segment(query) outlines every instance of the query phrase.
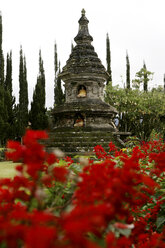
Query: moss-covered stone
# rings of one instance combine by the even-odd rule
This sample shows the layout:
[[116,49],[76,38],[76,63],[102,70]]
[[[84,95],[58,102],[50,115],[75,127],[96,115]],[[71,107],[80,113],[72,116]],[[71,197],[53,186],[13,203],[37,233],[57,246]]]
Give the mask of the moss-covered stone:
[[53,109],[52,113],[54,124],[54,128],[50,134],[50,138],[46,144],[49,149],[57,147],[68,154],[83,154],[93,152],[93,148],[97,145],[102,145],[108,152],[108,145],[111,140],[116,146],[121,147],[123,146],[123,142],[121,141],[117,132],[117,129],[113,122],[113,118],[117,114],[117,110],[113,107],[104,102],[104,89],[105,83],[109,77],[108,73],[98,57],[91,43],[93,39],[88,30],[88,21],[83,10],[79,23],[79,30],[77,36],[75,37],[76,45],[73,49],[71,54],[64,67],[59,75],[65,84],[65,103]]

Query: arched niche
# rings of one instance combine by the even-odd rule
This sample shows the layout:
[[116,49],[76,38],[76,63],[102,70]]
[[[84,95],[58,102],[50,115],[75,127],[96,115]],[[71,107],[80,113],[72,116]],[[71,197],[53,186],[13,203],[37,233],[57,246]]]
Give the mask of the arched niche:
[[83,98],[87,96],[87,91],[85,85],[78,85],[77,90],[77,97],[79,98]]
[[84,118],[82,114],[80,113],[78,114],[76,114],[74,120],[74,127],[83,127],[84,125]]

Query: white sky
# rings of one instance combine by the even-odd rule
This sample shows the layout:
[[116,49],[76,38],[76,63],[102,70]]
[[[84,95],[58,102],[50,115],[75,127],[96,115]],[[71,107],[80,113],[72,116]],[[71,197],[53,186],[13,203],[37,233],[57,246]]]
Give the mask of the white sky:
[[143,65],[143,59],[146,63],[147,69],[154,72],[153,85],[163,85],[163,76],[165,72],[165,0],[104,0],[100,1],[94,0],[0,0],[0,11],[2,12],[3,30],[3,45],[4,57],[11,49],[13,54],[13,85],[14,93],[18,100],[19,80],[18,82],[19,62],[19,53],[21,44],[27,61],[27,70],[29,93],[30,100],[32,99],[32,95],[36,82],[38,71],[38,59],[39,49],[41,49],[43,58],[46,78],[46,103],[47,107],[53,107],[54,71],[54,42],[57,42],[58,55],[60,59],[62,68],[64,66],[71,52],[71,42],[77,34],[78,30],[78,21],[81,16],[81,9],[85,8],[87,17],[89,21],[89,31],[94,40],[92,44],[103,64],[106,65],[106,33],[109,33],[111,50],[111,61],[113,84],[121,84],[122,80],[125,82],[126,66],[126,50],[128,51],[131,69],[131,79],[135,78],[135,74]]

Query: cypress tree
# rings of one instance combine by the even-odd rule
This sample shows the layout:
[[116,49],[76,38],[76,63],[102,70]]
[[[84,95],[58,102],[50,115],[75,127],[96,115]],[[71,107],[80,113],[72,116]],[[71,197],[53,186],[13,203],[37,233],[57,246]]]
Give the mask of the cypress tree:
[[3,87],[4,83],[4,59],[2,47],[2,35],[3,31],[2,22],[2,17],[0,12],[0,85],[2,85]]
[[145,62],[144,61],[143,67],[140,69],[141,70],[137,72],[135,76],[138,77],[134,80],[132,80],[132,82],[135,88],[139,88],[141,83],[143,84],[143,89],[146,93],[148,90],[148,83],[151,79],[152,81],[152,77],[154,73],[147,70],[147,68]]
[[5,85],[5,89],[7,92],[8,90],[11,96],[12,94],[12,53],[10,50],[10,53],[7,53],[6,64],[6,72]]
[[144,80],[143,87],[144,91],[146,91],[147,93],[148,89],[148,82],[149,80],[148,79],[147,70],[145,62],[144,62],[143,66],[144,72],[144,76],[143,74]]
[[22,47],[20,49],[20,56],[19,73],[19,98],[18,115],[19,131],[19,135],[21,136],[23,135],[28,124],[28,90],[27,75],[26,64],[26,60],[24,56],[23,58],[23,54]]
[[25,127],[27,127],[28,121],[28,107],[29,103],[28,98],[28,89],[27,74],[26,59],[24,55],[23,62],[23,73],[24,89],[24,113]]
[[107,32],[106,41],[106,56],[107,70],[108,74],[109,72],[109,77],[107,81],[107,86],[110,81],[112,84],[112,78],[111,63],[111,56],[110,45],[110,41],[108,33]]
[[7,114],[5,105],[4,96],[4,59],[2,45],[2,36],[3,32],[2,23],[2,17],[0,12],[0,145],[3,144],[4,144],[6,135],[6,124]]
[[15,98],[12,94],[12,52],[11,52],[7,54],[6,65],[6,70],[5,85],[4,98],[5,104],[7,111],[7,117],[6,134],[6,139],[13,139],[17,136],[16,129],[17,124],[16,121],[16,113]]
[[30,113],[29,115],[32,129],[46,129],[48,126],[48,118],[46,113],[47,109],[45,107],[45,76],[43,62],[41,55],[41,50],[39,53],[39,74],[37,78],[37,81],[34,92],[33,93],[33,99],[31,103],[31,108]]
[[[64,101],[64,96],[61,85],[61,79],[58,75],[57,80],[57,82],[55,90],[55,106],[57,106],[61,105]],[[59,72],[57,73],[60,73],[60,61],[59,64]]]
[[57,85],[57,73],[59,68],[58,67],[58,58],[57,49],[57,45],[55,42],[54,49],[54,70],[55,74],[54,83],[54,106],[56,103],[56,93],[55,93]]
[[126,88],[129,89],[130,89],[130,66],[128,53],[126,53]]
[[41,49],[39,52],[39,79],[41,83],[42,93],[41,102],[42,100],[42,105],[45,106],[45,93],[46,95],[45,88],[45,74],[44,69],[43,62],[41,54]]
[[71,42],[71,52],[72,52],[74,47],[73,42]]
[[64,96],[61,85],[61,80],[59,76],[60,70],[60,60],[58,64],[58,61],[57,46],[55,43],[54,56],[54,65],[55,77],[55,81],[54,96],[54,106],[58,106],[62,104],[64,101]]

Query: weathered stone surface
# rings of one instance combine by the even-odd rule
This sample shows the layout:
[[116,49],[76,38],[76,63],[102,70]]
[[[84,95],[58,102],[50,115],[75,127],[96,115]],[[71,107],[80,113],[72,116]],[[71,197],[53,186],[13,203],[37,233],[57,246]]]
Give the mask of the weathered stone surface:
[[68,153],[83,153],[92,151],[94,146],[101,143],[105,149],[108,150],[108,144],[111,140],[118,146],[123,146],[123,143],[120,139],[117,129],[112,121],[117,113],[115,108],[109,105],[104,102],[104,87],[105,82],[109,76],[97,55],[91,43],[93,39],[88,30],[88,21],[85,15],[85,11],[82,9],[82,15],[79,21],[79,30],[75,40],[76,44],[60,75],[61,78],[64,82],[66,98],[64,104],[58,107],[55,107],[53,111],[54,123],[54,130],[52,131],[49,147],[57,147]]
[[80,128],[57,128],[55,132],[51,132],[49,141],[47,144],[47,148],[52,151],[57,148],[65,152],[66,155],[72,155],[70,156],[77,155],[93,155],[94,153],[93,148],[97,145],[102,145],[104,149],[108,152],[109,150],[109,142],[111,141],[115,143],[117,147],[122,147],[124,144],[116,134],[112,132],[108,129],[104,129]]
[[97,100],[91,100],[87,101],[86,99],[86,101],[67,103],[57,108],[55,108],[54,112],[55,124],[55,128],[64,127],[74,127],[74,124],[79,115],[84,121],[84,127],[103,128],[110,128],[110,130],[115,131],[117,130],[113,122],[113,119],[116,113],[116,109],[111,106],[100,100],[96,101]]

